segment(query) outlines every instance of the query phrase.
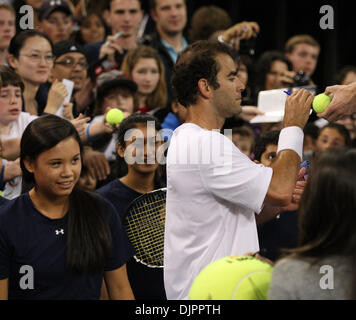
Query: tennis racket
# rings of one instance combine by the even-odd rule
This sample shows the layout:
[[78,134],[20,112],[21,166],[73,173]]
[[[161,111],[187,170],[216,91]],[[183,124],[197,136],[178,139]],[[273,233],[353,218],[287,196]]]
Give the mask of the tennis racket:
[[166,199],[166,188],[162,188],[142,195],[131,202],[125,213],[123,224],[130,240],[136,252],[135,257],[134,255],[135,260],[151,268],[163,268],[164,229],[165,225]]

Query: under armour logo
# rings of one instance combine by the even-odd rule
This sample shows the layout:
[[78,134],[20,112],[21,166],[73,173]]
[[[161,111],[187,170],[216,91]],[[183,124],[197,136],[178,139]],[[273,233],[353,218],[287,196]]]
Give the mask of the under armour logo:
[[77,50],[77,49],[74,45],[72,46],[71,46],[70,50],[73,51]]
[[55,231],[56,235],[63,234],[64,236],[64,230],[62,229],[58,230]]
[[61,0],[55,0],[57,1],[53,0],[51,2],[50,0],[50,5],[53,6],[57,5],[58,6],[62,4]]

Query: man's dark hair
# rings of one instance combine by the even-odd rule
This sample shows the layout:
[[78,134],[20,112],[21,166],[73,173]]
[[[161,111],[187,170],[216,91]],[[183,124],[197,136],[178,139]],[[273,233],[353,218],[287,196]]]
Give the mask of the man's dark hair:
[[280,132],[279,130],[274,130],[276,131],[271,131],[259,137],[256,142],[254,150],[254,160],[261,161],[261,157],[262,155],[266,150],[269,144],[270,145],[278,145],[279,138]]
[[235,62],[237,59],[237,53],[226,44],[214,41],[201,40],[189,45],[180,55],[173,69],[171,83],[178,96],[178,100],[185,108],[196,103],[199,91],[198,86],[198,81],[201,79],[206,79],[210,85],[212,85],[215,90],[219,88],[219,84],[217,81],[217,75],[221,67],[217,61],[216,57],[220,54],[224,54],[230,56]]

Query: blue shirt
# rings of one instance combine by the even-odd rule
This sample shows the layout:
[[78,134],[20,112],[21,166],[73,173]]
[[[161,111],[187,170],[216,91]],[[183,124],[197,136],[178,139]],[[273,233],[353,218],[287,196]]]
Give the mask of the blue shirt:
[[[77,299],[86,300],[99,299],[104,271],[114,270],[122,266],[133,254],[132,248],[129,244],[126,234],[123,229],[118,215],[112,205],[103,199],[101,204],[106,215],[112,239],[112,252],[103,271],[95,274],[83,272],[79,273],[74,273],[66,268],[67,235],[68,225],[68,213],[62,219],[50,219],[36,209],[28,193],[25,193],[1,206],[0,221],[0,280],[9,278],[9,299],[42,300],[73,300]],[[20,279],[27,275],[21,272],[23,266],[29,266],[33,269],[34,289],[24,289]]]
[[[171,57],[173,62],[176,63],[176,62],[178,58],[178,54],[181,52],[176,52],[174,48],[164,40],[161,37],[161,42],[163,46],[164,46],[167,52],[170,56]],[[182,38],[182,42],[183,46],[181,51],[184,50],[184,49],[188,44],[185,38],[183,36]]]
[[181,124],[178,119],[174,113],[170,112],[165,118],[161,126],[162,126],[162,134],[164,141],[170,141],[172,135],[174,130],[181,125]]
[[[127,262],[127,272],[131,287],[136,300],[166,300],[163,278],[163,268],[150,268],[138,262],[133,258]],[[123,218],[128,207],[133,200],[142,195],[143,194],[139,193],[123,184],[118,178],[96,191],[110,202],[114,206],[121,217]]]

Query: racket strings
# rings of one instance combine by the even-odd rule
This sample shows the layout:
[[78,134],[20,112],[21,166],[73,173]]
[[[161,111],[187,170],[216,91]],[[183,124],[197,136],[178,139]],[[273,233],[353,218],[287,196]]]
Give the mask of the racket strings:
[[165,196],[165,192],[160,192],[160,194],[152,194],[138,202],[130,209],[130,214],[128,214],[126,222],[126,229],[128,236],[134,247],[136,252],[136,259],[152,266],[163,266],[164,229],[165,221],[165,204],[166,200]]

